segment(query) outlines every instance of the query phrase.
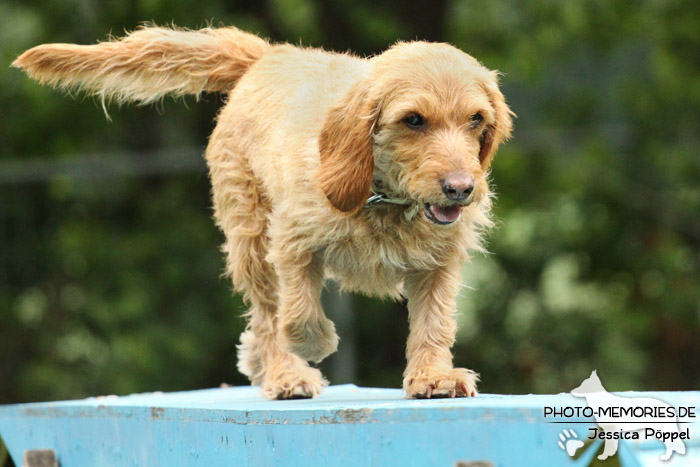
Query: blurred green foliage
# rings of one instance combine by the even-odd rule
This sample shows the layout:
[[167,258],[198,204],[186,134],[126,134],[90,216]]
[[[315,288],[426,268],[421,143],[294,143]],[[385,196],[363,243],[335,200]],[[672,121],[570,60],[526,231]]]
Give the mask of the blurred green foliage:
[[[690,0],[457,1],[426,2],[285,0],[225,2],[220,0],[32,0],[4,0],[0,5],[0,109],[0,181],[0,403],[82,397],[89,395],[210,387],[220,383],[247,384],[235,368],[235,345],[243,325],[241,299],[232,295],[218,248],[223,239],[212,222],[206,169],[199,158],[194,170],[120,174],[68,173],[31,177],[53,164],[81,162],[86,154],[141,153],[145,164],[151,151],[190,148],[194,159],[202,152],[221,101],[220,95],[144,108],[110,108],[111,123],[92,99],[70,98],[35,83],[7,65],[23,50],[43,42],[89,43],[137,26],[143,20],[195,28],[208,22],[236,25],[274,40],[372,54],[398,40],[423,39],[449,41],[503,73],[502,88],[518,118],[514,139],[501,149],[493,168],[498,226],[491,236],[489,255],[479,255],[465,268],[456,363],[482,373],[482,392],[513,393],[569,391],[596,367],[609,390],[679,390],[700,388],[700,27],[700,3]],[[405,305],[354,296],[358,385],[400,386],[407,327]]]

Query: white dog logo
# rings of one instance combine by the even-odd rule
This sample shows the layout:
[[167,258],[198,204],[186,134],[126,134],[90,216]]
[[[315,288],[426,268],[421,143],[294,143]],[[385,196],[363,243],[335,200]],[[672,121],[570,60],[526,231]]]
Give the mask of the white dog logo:
[[[602,432],[599,438],[605,439],[604,451],[597,459],[604,460],[617,452],[619,438],[630,439],[629,432],[645,430],[645,436],[651,433],[663,433],[662,439],[667,451],[659,458],[664,461],[669,459],[674,451],[684,455],[686,451],[685,444],[681,441],[682,435],[679,431],[676,417],[662,418],[650,415],[659,411],[665,414],[673,408],[669,404],[653,398],[622,397],[614,395],[606,391],[594,370],[590,377],[583,381],[581,385],[571,391],[572,396],[584,398],[595,415],[596,421]],[[638,417],[638,413],[644,414]]]

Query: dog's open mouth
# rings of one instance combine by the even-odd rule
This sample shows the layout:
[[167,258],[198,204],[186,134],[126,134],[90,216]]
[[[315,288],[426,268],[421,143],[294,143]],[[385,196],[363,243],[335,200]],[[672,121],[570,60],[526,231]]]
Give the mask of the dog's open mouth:
[[447,206],[441,206],[439,205],[426,203],[424,206],[424,213],[426,218],[430,221],[436,224],[443,225],[451,224],[460,218],[461,212],[463,206],[458,204]]

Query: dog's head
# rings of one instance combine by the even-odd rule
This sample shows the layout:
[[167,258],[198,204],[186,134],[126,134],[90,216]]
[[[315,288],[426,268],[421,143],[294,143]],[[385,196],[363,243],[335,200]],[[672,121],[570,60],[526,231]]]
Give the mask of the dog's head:
[[351,88],[342,103],[329,111],[319,139],[321,162],[319,176],[322,189],[334,207],[345,212],[352,212],[360,208],[367,199],[373,179],[385,193],[415,201],[424,206],[424,218],[436,224],[453,224],[459,217],[463,207],[488,195],[487,172],[499,144],[510,136],[512,125],[511,113],[498,87],[497,73],[486,69],[470,56],[447,44],[414,42],[399,44],[371,60],[372,68],[370,75]]

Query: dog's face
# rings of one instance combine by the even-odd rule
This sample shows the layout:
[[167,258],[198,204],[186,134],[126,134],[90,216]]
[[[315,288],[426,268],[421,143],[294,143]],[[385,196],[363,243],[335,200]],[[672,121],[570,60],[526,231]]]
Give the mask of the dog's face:
[[487,194],[486,166],[479,158],[489,128],[495,124],[496,114],[482,81],[485,77],[474,73],[473,69],[478,65],[462,61],[439,59],[434,62],[419,63],[411,70],[396,69],[397,73],[386,87],[392,89],[383,104],[375,127],[374,140],[375,182],[390,192],[417,201],[424,207],[425,219],[436,224],[449,225],[459,218],[462,207],[479,200]]
[[332,204],[342,211],[352,211],[362,206],[367,197],[372,179],[378,189],[392,195],[417,201],[424,207],[424,217],[427,221],[442,225],[452,224],[459,219],[462,207],[478,201],[488,194],[486,173],[499,143],[509,136],[512,124],[510,112],[497,85],[496,73],[489,71],[469,56],[449,45],[417,42],[399,44],[373,60],[373,73],[351,91],[343,104],[330,112],[319,141],[321,152],[321,185]]

